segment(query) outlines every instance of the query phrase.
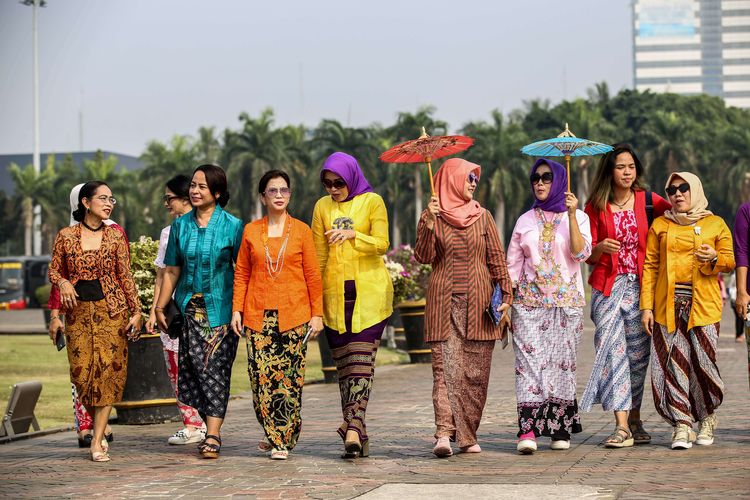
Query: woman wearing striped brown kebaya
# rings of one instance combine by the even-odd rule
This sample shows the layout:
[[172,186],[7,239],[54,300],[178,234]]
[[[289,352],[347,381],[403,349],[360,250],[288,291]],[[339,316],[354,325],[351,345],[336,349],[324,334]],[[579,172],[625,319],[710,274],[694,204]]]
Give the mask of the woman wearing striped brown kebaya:
[[[456,158],[446,161],[435,176],[435,188],[439,197],[433,197],[427,209],[423,212],[418,225],[415,255],[417,261],[433,265],[433,270],[428,288],[424,335],[432,350],[433,386],[433,401],[436,426],[434,454],[440,457],[452,456],[450,441],[457,441],[462,452],[477,453],[481,451],[476,436],[486,399],[494,341],[504,336],[512,295],[512,290],[502,245],[493,218],[473,197],[481,170],[481,166]],[[503,304],[497,307],[503,317],[500,325],[496,327],[485,310],[490,303],[494,284],[499,284],[503,292]]]

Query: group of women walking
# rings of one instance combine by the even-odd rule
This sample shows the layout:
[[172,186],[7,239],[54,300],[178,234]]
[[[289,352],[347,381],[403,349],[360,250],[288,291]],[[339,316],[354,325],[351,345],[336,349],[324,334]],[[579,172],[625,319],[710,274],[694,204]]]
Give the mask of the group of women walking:
[[[482,167],[458,158],[447,160],[435,175],[435,194],[418,222],[415,259],[433,267],[428,288],[424,335],[432,350],[435,456],[452,456],[454,441],[463,453],[481,453],[477,434],[488,393],[492,355],[497,340],[512,341],[515,361],[519,453],[535,453],[539,436],[550,437],[552,450],[568,449],[572,434],[582,431],[579,408],[589,412],[595,403],[614,413],[615,428],[603,445],[618,448],[651,442],[639,415],[649,363],[656,411],[673,426],[672,449],[712,444],[723,387],[715,359],[722,302],[716,276],[734,269],[733,239],[725,223],[709,211],[699,178],[685,171],[671,174],[665,187],[666,199],[641,187],[643,168],[630,146],[618,145],[602,159],[584,211],[569,188],[564,166],[542,158],[532,166],[528,182],[534,205],[517,220],[506,253],[492,215],[473,198]],[[231,371],[240,337],[245,337],[254,410],[265,435],[257,447],[274,459],[286,459],[299,440],[307,340],[323,332],[332,350],[339,381],[342,417],[338,430],[346,459],[370,455],[365,411],[371,394],[377,348],[393,307],[393,289],[383,258],[389,246],[387,210],[382,198],[374,192],[354,157],[341,152],[330,155],[321,168],[320,179],[327,194],[315,204],[311,227],[288,214],[293,188],[286,172],[271,169],[261,177],[257,191],[267,215],[246,225],[224,210],[230,198],[225,173],[218,165],[199,165],[192,177],[178,176],[166,183],[164,204],[175,220],[160,236],[154,304],[145,328],[169,330],[165,313],[172,300],[185,319],[177,340],[162,334],[166,361],[185,427],[169,438],[170,444],[197,443],[202,458],[217,458],[222,448],[221,429],[227,408]],[[121,398],[127,371],[127,341],[141,329],[140,305],[130,272],[127,239],[107,222],[116,201],[106,183],[88,182],[79,190],[74,218],[81,223],[62,230],[56,240],[49,280],[61,291],[53,326],[62,328],[57,311],[65,313],[71,378],[81,403],[94,418],[90,447],[92,461],[109,461],[106,423],[112,404]],[[579,404],[576,392],[578,357],[586,299],[582,263],[593,265],[591,315],[596,328],[593,369]],[[737,308],[748,306],[746,234],[738,282]]]

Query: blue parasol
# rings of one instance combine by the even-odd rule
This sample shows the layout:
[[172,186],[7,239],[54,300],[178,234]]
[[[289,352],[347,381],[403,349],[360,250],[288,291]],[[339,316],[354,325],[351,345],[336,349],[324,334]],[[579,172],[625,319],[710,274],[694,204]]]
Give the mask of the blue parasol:
[[567,122],[564,131],[555,138],[540,141],[529,144],[521,148],[521,152],[527,155],[539,157],[564,156],[566,161],[568,184],[568,191],[570,191],[570,160],[571,156],[588,156],[606,153],[613,150],[613,146],[576,137],[569,129]]

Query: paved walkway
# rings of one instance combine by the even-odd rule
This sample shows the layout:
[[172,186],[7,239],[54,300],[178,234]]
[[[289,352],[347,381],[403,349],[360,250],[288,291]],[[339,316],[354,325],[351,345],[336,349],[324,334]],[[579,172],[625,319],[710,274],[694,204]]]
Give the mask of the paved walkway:
[[[431,402],[431,373],[429,365],[410,365],[379,368],[368,413],[368,425],[371,441],[371,457],[350,462],[339,458],[342,446],[334,431],[339,423],[339,401],[337,386],[313,385],[305,388],[302,441],[287,462],[272,462],[254,448],[261,435],[248,397],[232,400],[223,434],[225,443],[219,461],[199,460],[192,447],[166,446],[166,439],[176,428],[175,424],[144,426],[115,426],[110,464],[93,464],[87,460],[87,451],[78,449],[72,431],[0,445],[0,495],[14,497],[104,496],[121,497],[209,497],[232,496],[251,498],[403,498],[541,498],[750,497],[750,395],[745,344],[735,344],[727,316],[719,346],[720,368],[727,386],[725,402],[718,412],[720,422],[715,446],[679,451],[669,450],[670,428],[656,415],[648,389],[643,410],[646,428],[654,435],[653,444],[612,451],[599,445],[613,427],[610,415],[597,411],[583,415],[584,432],[575,436],[569,451],[551,451],[543,439],[538,454],[522,457],[515,452],[515,406],[512,351],[496,349],[488,403],[478,437],[484,451],[478,455],[459,455],[444,460],[431,456],[433,416]],[[587,326],[579,358],[579,394],[585,384],[593,356],[591,324]]]

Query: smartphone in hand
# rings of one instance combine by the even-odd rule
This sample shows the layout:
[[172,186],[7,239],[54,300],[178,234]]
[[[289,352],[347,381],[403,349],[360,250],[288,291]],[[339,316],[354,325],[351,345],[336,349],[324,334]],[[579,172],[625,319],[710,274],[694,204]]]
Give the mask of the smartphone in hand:
[[314,331],[312,327],[308,326],[308,328],[305,336],[303,339],[302,343],[305,344],[307,343],[310,337],[310,336],[313,332]]
[[61,351],[66,345],[65,336],[63,332],[62,328],[58,328],[55,335],[55,344],[57,348],[58,351]]

